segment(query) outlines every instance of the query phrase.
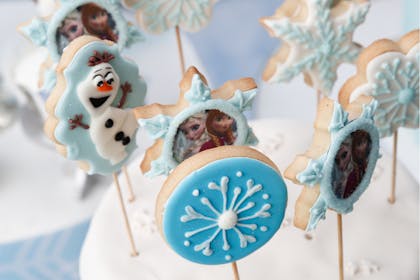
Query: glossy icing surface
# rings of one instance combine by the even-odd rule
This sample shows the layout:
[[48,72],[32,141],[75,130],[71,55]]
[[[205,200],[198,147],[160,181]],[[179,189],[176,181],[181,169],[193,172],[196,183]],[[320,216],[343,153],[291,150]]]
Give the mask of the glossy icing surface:
[[238,158],[227,158],[210,163],[185,177],[179,184],[168,200],[163,215],[163,231],[166,241],[177,253],[191,261],[206,264],[216,264],[229,263],[240,259],[250,254],[265,244],[278,230],[284,217],[287,201],[287,192],[285,184],[280,174],[270,166],[257,160],[244,157]]

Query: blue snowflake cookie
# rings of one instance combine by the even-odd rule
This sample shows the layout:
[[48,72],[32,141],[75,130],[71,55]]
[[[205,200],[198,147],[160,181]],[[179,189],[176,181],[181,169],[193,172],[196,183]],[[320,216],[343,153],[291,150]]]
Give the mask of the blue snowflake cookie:
[[[180,164],[168,178],[158,198],[157,220],[166,241],[179,255],[191,261],[204,264],[213,265],[234,262],[247,256],[268,242],[278,230],[284,217],[287,201],[287,193],[286,186],[278,170],[270,160],[260,153],[247,147],[224,146],[198,154]],[[183,176],[179,174],[187,174],[181,180],[175,179]],[[196,169],[197,162],[201,163]]]

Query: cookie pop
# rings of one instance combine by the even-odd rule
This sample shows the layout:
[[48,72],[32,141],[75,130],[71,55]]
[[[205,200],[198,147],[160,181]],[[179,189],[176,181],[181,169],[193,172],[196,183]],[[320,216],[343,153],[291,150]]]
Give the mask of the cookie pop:
[[289,81],[301,73],[305,76],[305,83],[314,88],[318,93],[318,100],[320,95],[329,95],[337,78],[336,72],[341,63],[354,63],[359,53],[361,47],[352,40],[353,32],[364,21],[369,8],[369,0],[353,0],[349,1],[343,0],[334,1],[326,0],[306,0],[300,1],[286,0],[273,16],[260,19],[262,24],[272,36],[280,38],[283,42],[282,46],[270,59],[263,74],[263,79],[269,83]]
[[360,108],[361,104],[367,103],[374,99],[378,102],[378,107],[374,116],[376,126],[378,127],[381,137],[388,137],[393,135],[393,159],[391,185],[391,193],[388,200],[391,204],[395,202],[396,174],[398,131],[399,127],[414,128],[419,128],[419,72],[420,42],[419,29],[406,33],[398,42],[386,39],[376,41],[362,51],[357,63],[357,73],[346,82],[341,89],[339,95],[340,104],[348,108]]
[[139,75],[137,65],[123,58],[118,51],[118,45],[110,41],[103,41],[91,36],[82,36],[71,42],[64,52],[57,67],[57,83],[46,104],[48,115],[45,125],[45,132],[55,142],[57,150],[64,156],[69,159],[78,161],[81,168],[90,174],[100,174],[104,175],[113,174],[130,239],[133,255],[137,254],[127,217],[116,172],[120,170],[136,147],[136,134],[138,125],[132,108],[143,105],[147,85]]

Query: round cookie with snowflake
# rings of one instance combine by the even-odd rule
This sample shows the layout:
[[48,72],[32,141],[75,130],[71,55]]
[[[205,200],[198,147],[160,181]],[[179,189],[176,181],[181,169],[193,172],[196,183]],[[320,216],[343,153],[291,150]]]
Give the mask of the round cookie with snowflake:
[[337,77],[336,72],[340,64],[345,62],[352,63],[356,60],[361,47],[352,40],[353,32],[364,20],[369,9],[369,0],[340,0],[336,1],[326,0],[286,0],[273,16],[260,19],[262,24],[272,36],[280,38],[283,42],[282,46],[270,59],[263,74],[263,80],[270,82],[284,82],[289,81],[303,72],[307,84],[326,95],[330,93]]
[[375,114],[374,119],[382,137],[390,136],[400,127],[419,128],[419,71],[420,49],[420,41],[419,30],[414,30],[403,36],[398,43],[387,39],[379,40],[373,43],[361,52],[357,65],[358,69],[357,74],[348,80],[344,85],[340,91],[339,96],[340,103],[347,107],[360,107],[360,103],[368,103],[373,97],[378,103],[378,107]]
[[264,245],[278,230],[283,220],[287,202],[287,192],[285,184],[275,164],[261,153],[248,147],[228,146],[223,146],[200,153],[184,161],[170,174],[158,196],[156,211],[156,218],[158,226],[164,238],[171,248],[183,257],[191,261],[199,263],[213,265],[233,262],[245,257]]

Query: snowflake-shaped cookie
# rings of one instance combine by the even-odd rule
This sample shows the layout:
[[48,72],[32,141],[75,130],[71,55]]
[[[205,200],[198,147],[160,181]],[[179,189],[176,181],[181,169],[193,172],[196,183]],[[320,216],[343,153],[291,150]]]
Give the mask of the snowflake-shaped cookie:
[[207,25],[210,19],[213,5],[218,1],[216,0],[124,0],[123,3],[127,6],[137,10],[137,20],[142,27],[147,31],[151,33],[161,33],[171,28],[179,26],[186,31],[191,32],[195,32]]
[[[201,73],[194,67],[190,67],[186,72],[180,84],[181,92],[178,102],[174,105],[153,104],[135,109],[136,116],[140,124],[155,141],[154,145],[146,151],[145,157],[141,165],[141,170],[148,176],[166,175],[183,160],[201,151],[223,145],[251,145],[256,144],[257,140],[247,122],[244,112],[250,108],[257,92],[256,84],[252,78],[245,78],[227,82],[218,89],[211,91]],[[224,132],[217,133],[211,125],[209,120],[222,121],[224,118],[229,119],[229,128],[225,127]]]
[[360,197],[369,185],[379,154],[379,133],[373,121],[373,115],[378,102],[373,101],[368,105],[364,105],[361,114],[354,118],[354,113],[344,111],[340,104],[324,97],[320,102],[315,127],[314,141],[309,150],[304,155],[298,155],[285,172],[285,177],[296,183],[305,186],[296,203],[294,225],[302,229],[309,230],[314,229],[319,221],[325,218],[325,212],[329,208],[341,214],[351,213],[354,204]]
[[342,88],[339,95],[340,102],[345,106],[351,106],[352,103],[357,103],[369,102],[371,96],[378,101],[378,107],[375,114],[375,122],[379,130],[382,137],[390,136],[400,127],[419,128],[419,77],[420,45],[419,30],[415,30],[405,35],[399,42],[384,39],[375,42],[362,51],[358,63],[358,73],[347,81]]
[[[157,218],[163,234],[167,242],[178,254],[192,261],[205,264],[215,264],[230,263],[246,256],[259,248],[267,242],[279,228],[284,217],[287,198],[287,193],[284,182],[277,169],[267,158],[255,150],[245,147],[231,147],[224,146],[198,155],[193,159],[186,160],[171,174],[158,197]],[[174,180],[175,176],[181,176],[181,173],[187,174],[183,178]],[[168,195],[168,191],[172,191],[165,203],[163,198]]]
[[289,81],[300,73],[304,74],[306,83],[326,95],[330,93],[337,77],[336,72],[339,65],[344,62],[353,63],[358,55],[360,47],[352,41],[353,32],[364,20],[369,9],[369,2],[365,0],[336,1],[326,0],[305,0],[301,1],[287,0],[276,12],[274,16],[261,19],[262,23],[273,37],[278,37],[283,41],[283,45],[269,61],[262,78],[269,82],[282,82]]

